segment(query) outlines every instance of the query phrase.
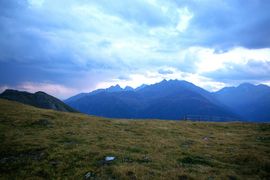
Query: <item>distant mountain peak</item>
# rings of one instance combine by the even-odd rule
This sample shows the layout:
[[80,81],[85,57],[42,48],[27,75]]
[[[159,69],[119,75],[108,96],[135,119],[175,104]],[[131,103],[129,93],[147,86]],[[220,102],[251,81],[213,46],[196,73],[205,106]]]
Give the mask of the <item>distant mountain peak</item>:
[[189,82],[184,80],[179,80],[175,79],[167,80],[166,79],[162,80],[162,81],[155,84],[153,85],[155,86],[159,86],[169,88],[173,88],[171,87],[178,88],[196,88],[198,87],[193,84]]
[[42,91],[38,91],[33,94],[43,94],[48,95],[48,94]]
[[161,84],[165,83],[163,84],[170,83],[178,83],[181,84],[179,83],[186,84],[193,84],[189,82],[184,80],[173,79],[167,80],[165,79],[160,82],[156,83],[157,84]]
[[167,82],[169,82],[165,79],[164,79],[159,83]]
[[120,88],[122,87],[118,84],[114,85],[113,85],[106,89],[113,88]]
[[131,88],[133,87],[127,86],[122,90],[127,91],[133,91],[135,89]]
[[246,83],[248,82],[244,83],[243,83],[238,86],[240,88],[244,87],[245,88],[254,87],[256,86],[250,83]]
[[143,84],[142,85],[134,89],[137,91],[142,89],[148,86],[149,85]]
[[116,84],[118,85],[112,86],[108,87],[110,88],[105,89],[106,91],[111,92],[116,92],[124,90],[119,86],[121,85]]

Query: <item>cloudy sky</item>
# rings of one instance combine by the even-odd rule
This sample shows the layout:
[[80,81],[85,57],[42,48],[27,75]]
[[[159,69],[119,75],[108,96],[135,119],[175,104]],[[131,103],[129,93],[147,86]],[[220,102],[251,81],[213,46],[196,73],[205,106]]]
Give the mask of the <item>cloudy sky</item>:
[[129,0],[0,0],[0,90],[12,88],[34,92],[41,90],[63,99],[80,92],[88,92],[97,88],[103,88],[112,85],[119,84],[123,87],[127,85],[137,87],[143,83],[150,84],[166,79],[183,79],[189,81],[210,91],[215,91],[225,86],[234,85],[245,82],[270,84],[270,0]]

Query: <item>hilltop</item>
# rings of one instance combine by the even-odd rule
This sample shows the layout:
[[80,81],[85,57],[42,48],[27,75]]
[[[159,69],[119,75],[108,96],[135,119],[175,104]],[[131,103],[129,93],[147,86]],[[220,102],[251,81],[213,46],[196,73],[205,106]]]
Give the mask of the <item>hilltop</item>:
[[[12,101],[0,99],[0,176],[4,179],[82,179],[86,176],[90,179],[189,179],[269,179],[270,165],[270,124],[242,123],[238,122],[230,123],[221,123],[177,121],[141,120],[120,120],[103,118],[74,113],[61,112],[37,108]],[[116,159],[108,163],[104,161],[105,156],[112,156]]]
[[6,89],[1,95],[0,93],[0,98],[10,100],[19,102],[25,104],[33,106],[40,108],[51,109],[59,111],[70,112],[77,112],[77,111],[70,107],[60,100],[52,96],[47,94],[44,92],[39,91],[35,93],[32,93],[21,91],[9,89]]

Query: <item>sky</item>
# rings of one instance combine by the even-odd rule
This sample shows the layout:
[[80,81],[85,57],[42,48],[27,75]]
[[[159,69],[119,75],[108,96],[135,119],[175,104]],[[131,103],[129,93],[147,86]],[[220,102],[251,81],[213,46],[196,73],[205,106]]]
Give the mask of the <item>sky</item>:
[[235,86],[244,82],[270,85],[270,0],[134,0],[130,1],[120,0],[0,0],[0,91],[10,88],[32,92],[44,91],[59,98],[64,99],[81,92],[89,92],[95,89],[107,87],[118,84],[123,87],[127,86],[136,87],[142,84],[152,84],[165,79],[173,79],[186,80],[210,91],[215,91],[226,86]]

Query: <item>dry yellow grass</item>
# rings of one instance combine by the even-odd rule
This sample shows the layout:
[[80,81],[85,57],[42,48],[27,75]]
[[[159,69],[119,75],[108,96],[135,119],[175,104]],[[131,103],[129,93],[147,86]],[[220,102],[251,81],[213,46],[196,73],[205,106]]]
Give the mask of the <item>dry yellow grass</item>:
[[[73,113],[66,113],[40,109],[5,100],[0,100],[0,175],[1,179],[82,179],[90,171],[90,179],[270,179],[270,124],[242,123],[238,122],[230,123],[221,123],[178,121],[144,120],[125,120],[109,119]],[[104,156],[115,156],[116,160],[110,163],[104,163]]]

